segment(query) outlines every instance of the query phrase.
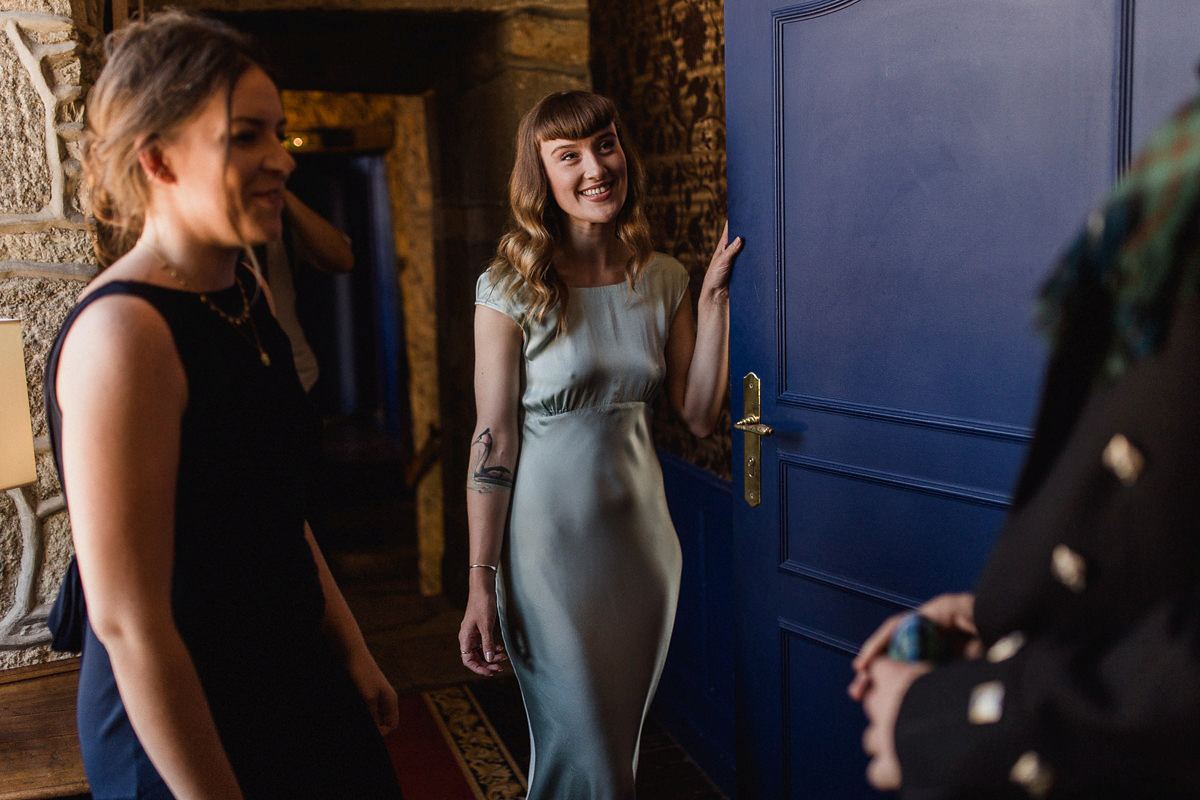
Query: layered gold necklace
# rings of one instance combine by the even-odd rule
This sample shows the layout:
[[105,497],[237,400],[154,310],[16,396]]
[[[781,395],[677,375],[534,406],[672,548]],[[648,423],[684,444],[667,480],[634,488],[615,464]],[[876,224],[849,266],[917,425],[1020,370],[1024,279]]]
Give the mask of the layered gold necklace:
[[[227,312],[219,306],[204,292],[197,292],[183,274],[178,271],[154,246],[143,240],[141,244],[158,259],[162,268],[186,291],[196,294],[201,302],[222,319],[229,323],[237,333],[257,350],[260,362],[266,367],[270,366],[271,361],[261,342],[252,313],[252,306],[240,278],[235,274],[235,284],[238,288],[242,303],[242,310],[236,315]],[[245,332],[248,323],[250,335]]]

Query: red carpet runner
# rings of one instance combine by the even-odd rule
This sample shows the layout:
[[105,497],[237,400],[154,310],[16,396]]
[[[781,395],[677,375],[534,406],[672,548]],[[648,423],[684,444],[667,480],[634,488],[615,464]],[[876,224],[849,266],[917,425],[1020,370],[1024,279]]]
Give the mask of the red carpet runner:
[[406,800],[515,800],[523,796],[526,784],[524,776],[484,713],[468,686],[461,685],[445,689],[433,690],[400,698],[400,727],[388,735],[385,740],[397,772]]

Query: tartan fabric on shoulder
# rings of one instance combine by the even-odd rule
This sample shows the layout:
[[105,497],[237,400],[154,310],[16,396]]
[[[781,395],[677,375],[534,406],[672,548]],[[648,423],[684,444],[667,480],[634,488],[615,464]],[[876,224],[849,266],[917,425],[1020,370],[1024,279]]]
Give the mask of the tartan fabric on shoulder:
[[1037,314],[1039,326],[1057,346],[1073,306],[1087,294],[1106,296],[1111,311],[1109,345],[1103,364],[1103,373],[1110,378],[1121,375],[1131,364],[1154,352],[1162,343],[1178,292],[1196,292],[1200,286],[1200,95],[1183,106],[1156,133],[1108,198],[1093,212],[1083,230],[1059,262],[1039,296]]

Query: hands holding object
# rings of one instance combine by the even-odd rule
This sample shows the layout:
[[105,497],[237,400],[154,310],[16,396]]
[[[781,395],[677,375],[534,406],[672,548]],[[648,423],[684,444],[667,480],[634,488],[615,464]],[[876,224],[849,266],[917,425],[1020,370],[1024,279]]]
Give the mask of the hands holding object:
[[973,618],[974,594],[942,594],[913,611],[897,614],[885,621],[866,641],[852,664],[855,676],[847,691],[851,698],[862,704],[868,723],[863,735],[863,749],[871,759],[867,769],[867,781],[881,791],[901,788],[902,776],[894,739],[896,719],[904,697],[912,683],[933,669],[934,665],[955,659],[979,657],[981,647]]

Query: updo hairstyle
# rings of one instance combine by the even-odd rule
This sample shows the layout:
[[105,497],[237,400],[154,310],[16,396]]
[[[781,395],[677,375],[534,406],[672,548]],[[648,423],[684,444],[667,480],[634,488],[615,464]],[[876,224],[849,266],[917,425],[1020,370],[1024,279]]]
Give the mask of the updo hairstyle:
[[167,140],[217,92],[225,92],[228,104],[234,85],[247,69],[264,64],[260,51],[249,36],[220,21],[178,10],[168,10],[151,15],[145,22],[132,22],[111,33],[105,41],[106,63],[87,100],[87,121],[82,144],[83,168],[91,213],[96,223],[94,247],[101,266],[106,267],[130,249],[141,234],[151,191],[138,159],[139,150],[154,139]]

